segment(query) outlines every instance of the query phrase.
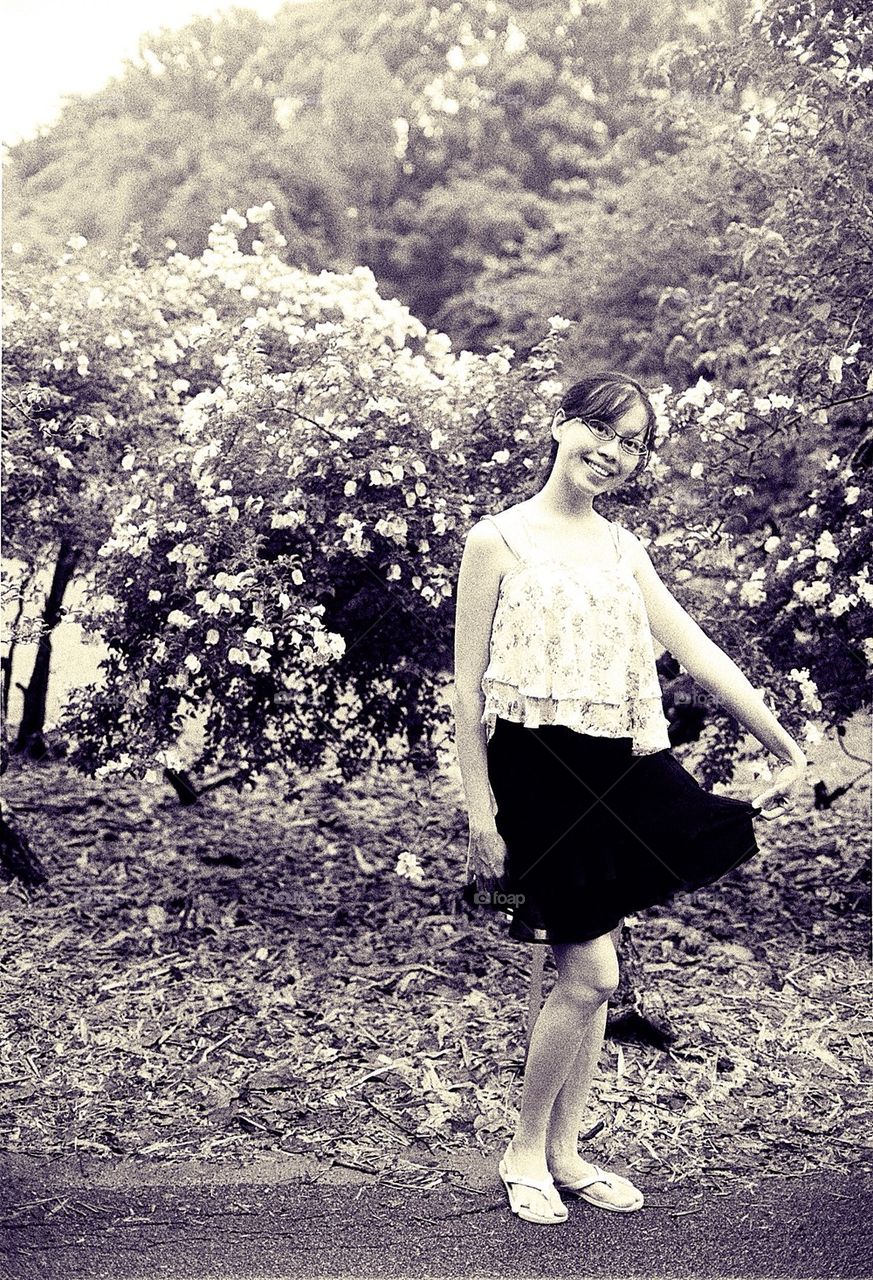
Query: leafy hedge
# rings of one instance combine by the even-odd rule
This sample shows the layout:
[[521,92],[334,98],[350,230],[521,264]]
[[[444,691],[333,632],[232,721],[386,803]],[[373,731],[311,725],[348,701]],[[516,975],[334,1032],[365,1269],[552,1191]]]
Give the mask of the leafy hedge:
[[[314,275],[285,264],[268,205],[224,215],[199,258],[176,253],[142,262],[131,245],[119,262],[89,255],[79,237],[47,280],[24,265],[7,287],[7,389],[11,400],[6,505],[10,550],[34,566],[64,537],[75,542],[89,597],[80,619],[101,635],[108,649],[101,683],[77,694],[62,719],[74,760],[86,770],[143,772],[179,761],[174,749],[184,725],[197,722],[202,765],[233,765],[241,781],[270,768],[325,763],[349,777],[375,757],[406,758],[426,770],[448,728],[455,576],[466,531],[479,516],[527,496],[544,482],[549,420],[562,388],[557,374],[569,322],[554,316],[540,342],[521,362],[505,347],[484,355],[452,351],[450,341],[379,295],[369,270]],[[863,559],[864,523],[871,515],[870,470],[854,445],[813,463],[820,479],[800,510],[781,512],[779,529],[749,525],[748,501],[772,484],[772,465],[803,446],[817,418],[830,420],[827,400],[717,388],[702,380],[682,393],[660,388],[657,446],[647,471],[603,506],[647,541],[667,583],[749,675],[791,729],[810,738],[863,704],[871,648],[871,584]],[[712,780],[727,777],[737,724],[718,714],[709,730],[707,769]],[[838,412],[845,381],[866,374],[856,352],[828,365]]]

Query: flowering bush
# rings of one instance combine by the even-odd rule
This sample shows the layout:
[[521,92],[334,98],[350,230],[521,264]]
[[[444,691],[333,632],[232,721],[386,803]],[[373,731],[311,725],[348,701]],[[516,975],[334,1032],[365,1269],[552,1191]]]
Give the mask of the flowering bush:
[[[745,10],[730,38],[667,47],[651,68],[681,103],[686,90],[702,92],[734,122],[724,149],[749,198],[744,215],[733,215],[722,237],[719,270],[698,288],[665,290],[658,324],[668,377],[697,384],[673,401],[672,430],[664,455],[682,511],[693,511],[691,536],[664,553],[675,575],[687,570],[710,579],[710,627],[785,712],[789,727],[809,740],[869,701],[868,675],[872,629],[865,557],[870,510],[870,435],[873,377],[869,253],[857,253],[852,272],[845,269],[846,246],[870,242],[864,191],[871,158],[869,119],[873,25],[868,10],[845,2],[821,7],[806,0],[765,0]],[[658,493],[652,495],[656,525],[660,521]]]
[[[659,417],[655,450],[634,494],[617,495],[617,501],[631,501],[644,519],[636,524],[641,537],[654,543],[652,555],[664,579],[708,633],[733,656],[790,731],[803,741],[816,742],[827,727],[840,726],[855,710],[869,704],[868,670],[873,660],[873,598],[868,582],[869,523],[873,501],[868,449],[850,438],[842,454],[825,458],[815,443],[820,418],[837,416],[842,406],[806,402],[781,393],[759,398],[742,389],[723,390],[703,380],[679,394],[665,387],[655,397]],[[818,483],[807,496],[780,495],[778,517],[750,527],[749,510],[760,495],[775,508],[769,496],[773,466],[797,450],[808,453],[804,468],[818,472]],[[718,718],[702,773],[711,780],[722,779],[738,729],[735,720]]]
[[6,551],[33,566],[65,537],[73,542],[81,556],[98,546],[107,533],[120,495],[129,488],[128,475],[134,445],[145,450],[154,433],[177,416],[180,396],[189,382],[178,380],[178,364],[188,343],[168,316],[165,273],[138,269],[127,252],[118,267],[109,267],[106,260],[82,261],[85,238],[76,236],[52,273],[26,263],[8,268],[4,293],[4,370],[6,425],[4,479]]
[[[381,299],[368,269],[315,276],[284,264],[268,206],[224,215],[199,258],[170,251],[164,260],[77,271],[65,260],[55,281],[16,281],[9,331],[18,404],[8,496],[15,547],[31,553],[29,523],[44,541],[71,529],[89,551],[80,564],[90,590],[80,619],[101,635],[108,649],[101,683],[80,692],[62,722],[78,765],[90,771],[126,770],[141,776],[159,764],[177,764],[176,744],[185,724],[199,726],[202,766],[232,765],[240,781],[274,767],[326,765],[348,776],[380,754],[430,767],[449,718],[454,582],[465,532],[480,515],[523,498],[544,482],[549,420],[562,387],[555,376],[569,322],[553,316],[547,336],[523,362],[507,346],[484,356],[453,352],[446,336],[427,329],[396,301]],[[732,654],[792,731],[808,739],[864,703],[863,660],[870,650],[870,591],[860,549],[871,502],[867,469],[847,452],[818,462],[818,491],[761,535],[747,532],[746,503],[766,481],[769,461],[803,445],[805,429],[829,408],[779,392],[765,398],[701,381],[683,392],[660,389],[657,443],[648,468],[605,506],[649,543],[662,576],[712,636]],[[705,776],[726,779],[738,726],[721,716],[708,739]],[[77,345],[56,355],[58,316],[66,307]],[[51,413],[25,412],[25,388],[35,388]],[[258,230],[249,252],[241,252],[237,232]]]
[[[333,747],[340,770],[351,772],[380,748],[426,763],[434,760],[434,733],[448,716],[442,693],[451,670],[452,583],[462,537],[475,515],[503,496],[502,470],[514,446],[521,475],[535,462],[520,458],[533,426],[553,404],[559,327],[515,370],[508,351],[451,354],[449,340],[419,324],[400,304],[380,298],[369,270],[313,277],[280,261],[278,237],[264,208],[225,215],[199,259],[175,253],[142,271],[149,289],[164,289],[164,306],[185,313],[171,336],[177,349],[197,352],[184,364],[185,378],[155,376],[164,405],[159,431],[139,433],[153,400],[131,407],[111,521],[87,571],[89,600],[79,619],[101,633],[108,648],[103,682],[78,695],[61,726],[75,741],[74,758],[88,770],[123,768],[142,773],[159,762],[174,764],[174,746],[185,721],[198,720],[203,741],[202,765],[232,761],[241,779],[274,763],[316,764]],[[235,233],[253,223],[260,231],[250,253],[241,252]]]

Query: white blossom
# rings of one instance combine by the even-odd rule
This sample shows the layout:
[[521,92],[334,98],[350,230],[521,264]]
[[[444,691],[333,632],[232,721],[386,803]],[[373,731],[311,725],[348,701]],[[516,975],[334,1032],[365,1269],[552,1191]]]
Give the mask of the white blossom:
[[824,559],[835,560],[839,557],[839,551],[829,530],[824,530],[820,535],[815,545],[815,551],[817,556]]
[[765,575],[765,569],[759,568],[752,573],[751,578],[743,583],[740,588],[739,596],[743,603],[754,606],[766,602],[767,594],[761,585]]
[[712,389],[712,384],[701,376],[694,387],[687,389],[678,399],[677,404],[680,408],[688,405],[699,408],[703,407]]
[[828,611],[832,617],[839,617],[846,613],[852,606],[858,602],[858,598],[854,594],[848,595],[839,592],[831,601],[828,607]]
[[423,870],[416,856],[407,850],[402,850],[398,857],[395,872],[399,877],[406,879],[418,886],[424,885],[425,881]]
[[522,52],[527,48],[527,38],[524,32],[510,18],[507,23],[506,34],[504,42],[504,52],[509,56]]
[[823,708],[816,687],[810,676],[810,671],[806,668],[800,669],[794,668],[789,672],[789,677],[797,683],[801,691],[802,703],[808,710],[819,711]]
[[246,219],[239,214],[235,209],[231,208],[221,217],[221,222],[224,226],[231,227],[241,230],[245,229],[248,225]]
[[866,604],[873,605],[873,586],[867,578],[866,567],[862,573],[856,575],[852,575],[851,581],[855,586],[859,597]]
[[262,223],[268,220],[271,214],[275,211],[275,207],[271,201],[266,201],[263,205],[250,207],[246,212],[246,218],[249,223],[257,225]]
[[832,589],[830,583],[819,581],[808,584],[803,580],[798,580],[793,587],[794,592],[803,603],[815,605],[822,602]]
[[699,418],[700,423],[708,423],[713,419],[722,415],[726,411],[726,407],[720,400],[715,399],[704,409]]

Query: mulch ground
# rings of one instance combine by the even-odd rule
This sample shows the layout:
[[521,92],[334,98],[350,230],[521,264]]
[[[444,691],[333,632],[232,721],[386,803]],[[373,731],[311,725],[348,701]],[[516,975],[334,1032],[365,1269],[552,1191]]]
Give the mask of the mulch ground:
[[[510,942],[500,919],[470,913],[459,899],[466,845],[466,818],[451,780],[382,769],[341,789],[315,778],[265,785],[241,796],[224,787],[186,809],[168,787],[89,780],[58,763],[12,766],[4,781],[6,796],[51,876],[47,887],[29,894],[16,884],[0,886],[0,1145],[8,1151],[51,1158],[78,1152],[108,1159],[254,1161],[276,1151],[297,1152],[387,1176],[398,1186],[436,1187],[446,1176],[440,1162],[447,1149],[495,1150],[509,1135],[519,1095],[530,948]],[[829,810],[797,809],[792,817],[756,827],[763,853],[717,885],[636,918],[632,936],[643,963],[645,1005],[668,1019],[677,1037],[667,1049],[607,1039],[593,1092],[592,1121],[604,1124],[585,1152],[590,1158],[667,1182],[693,1177],[704,1186],[840,1167],[871,1168],[865,1107],[873,1072],[866,795],[857,787]],[[415,855],[424,870],[422,885],[395,874],[403,850]]]

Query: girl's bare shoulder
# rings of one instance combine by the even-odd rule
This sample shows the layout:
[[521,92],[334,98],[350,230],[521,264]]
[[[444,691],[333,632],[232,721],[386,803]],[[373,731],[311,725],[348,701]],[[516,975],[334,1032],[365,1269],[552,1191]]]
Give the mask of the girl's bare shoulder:
[[624,525],[617,521],[613,520],[610,522],[617,532],[618,537],[625,548],[629,553],[637,554],[644,549],[644,545],[638,536]]
[[504,543],[500,527],[502,522],[493,515],[484,515],[470,526],[465,537],[465,552],[489,558],[499,555]]
[[475,534],[475,540],[486,544],[501,540],[499,531],[504,527],[513,528],[521,518],[521,514],[525,504],[518,503],[494,512],[484,514],[473,524],[468,532],[468,538]]
[[497,575],[499,580],[522,557],[519,549],[523,544],[523,528],[513,516],[515,508],[508,508],[502,511],[482,516],[469,530],[466,536],[464,555]]
[[613,522],[618,534],[620,544],[634,575],[638,580],[650,577],[654,571],[652,563],[645,544],[636,533],[617,522]]

